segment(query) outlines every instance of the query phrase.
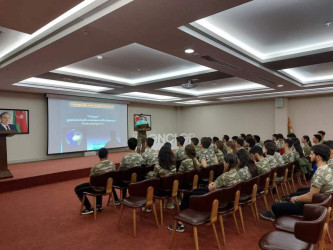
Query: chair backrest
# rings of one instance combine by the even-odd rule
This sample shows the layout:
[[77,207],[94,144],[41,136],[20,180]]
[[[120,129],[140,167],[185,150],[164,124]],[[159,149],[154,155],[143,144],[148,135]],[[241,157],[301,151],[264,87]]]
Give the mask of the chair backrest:
[[155,170],[154,169],[155,163],[154,165],[142,167],[142,175],[144,178],[147,174],[148,173],[151,171]]
[[200,180],[209,178],[210,171],[215,168],[213,167],[212,169],[212,166],[211,166],[204,168],[200,168],[199,172],[198,170],[198,175]]
[[271,172],[270,172],[263,174],[259,175],[259,181],[258,188],[260,189],[264,189],[266,181],[267,178],[270,177]]
[[121,180],[125,182],[130,182],[132,177],[132,173],[136,173],[137,175],[137,179],[139,179],[141,177],[142,173],[142,168],[140,165],[139,167],[135,167],[120,171],[121,175]]
[[287,170],[289,166],[288,164],[286,165],[285,165],[281,167],[277,167],[276,169],[277,177],[284,177],[285,175],[286,168]]
[[188,184],[192,185],[190,184],[192,184],[194,175],[197,174],[198,171],[196,170],[191,170],[193,171],[184,172],[183,175],[183,183]]
[[203,212],[207,212],[211,211],[213,202],[216,198],[218,200],[221,195],[222,191],[222,189],[216,189],[216,190],[206,193],[208,194],[200,195],[193,195],[190,197],[189,204],[189,208],[190,208],[197,211]]
[[129,184],[128,191],[130,196],[146,197],[147,188],[151,186],[154,190],[154,192],[158,192],[159,186],[159,179],[149,179],[140,182],[134,183]]
[[323,231],[327,216],[327,208],[322,206],[319,206],[311,204],[307,204],[305,205],[304,206],[303,213],[304,217],[310,218],[310,216],[312,220],[308,220],[300,221],[296,222],[294,228],[294,234],[297,239],[304,241],[308,243],[314,244],[318,243],[321,238],[322,232]]
[[214,166],[214,174],[215,178],[216,178],[221,175],[223,174],[224,169],[224,165],[223,163],[221,164],[212,165]]
[[119,172],[115,171],[111,171],[106,173],[105,173],[101,175],[93,176],[90,177],[90,182],[91,186],[102,187],[106,187],[108,179],[111,178],[113,179],[113,184],[117,183],[119,178]]
[[229,187],[225,187],[221,189],[222,191],[220,197],[219,195],[219,200],[220,204],[224,204],[230,202],[234,202],[235,198],[235,195],[238,190],[241,191],[242,187],[242,183],[241,182]]
[[331,205],[332,199],[332,195],[328,193],[318,193],[313,195],[312,204],[315,204],[319,206],[323,206],[327,208]]
[[242,182],[241,189],[241,196],[247,196],[252,194],[253,187],[256,183],[258,186],[259,182],[260,179],[258,175],[257,177],[255,177],[247,181]]
[[175,174],[171,174],[173,175],[163,176],[165,177],[160,177],[160,185],[159,190],[167,191],[171,190],[173,186],[173,182],[175,179]]
[[181,164],[182,160],[177,160],[176,163],[176,171],[178,172],[179,169]]

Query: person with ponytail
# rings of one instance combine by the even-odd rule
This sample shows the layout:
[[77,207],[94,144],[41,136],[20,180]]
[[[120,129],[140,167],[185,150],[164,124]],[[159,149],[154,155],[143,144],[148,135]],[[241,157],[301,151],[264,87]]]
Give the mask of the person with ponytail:
[[187,158],[182,161],[179,168],[178,172],[181,173],[187,172],[196,169],[194,170],[199,170],[200,166],[200,164],[196,157],[196,152],[195,147],[189,144],[185,148],[185,154]]
[[305,135],[302,137],[302,141],[300,142],[302,142],[304,146],[303,145],[303,150],[305,157],[309,156],[311,152],[311,148],[312,146],[309,136]]

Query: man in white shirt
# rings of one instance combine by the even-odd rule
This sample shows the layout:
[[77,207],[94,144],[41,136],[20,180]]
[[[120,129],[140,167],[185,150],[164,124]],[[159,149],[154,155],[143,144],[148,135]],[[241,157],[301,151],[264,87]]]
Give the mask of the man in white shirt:
[[9,124],[9,123],[11,119],[10,114],[8,112],[4,112],[0,114],[0,123],[1,121],[0,131],[17,131],[17,129],[15,125],[11,124]]

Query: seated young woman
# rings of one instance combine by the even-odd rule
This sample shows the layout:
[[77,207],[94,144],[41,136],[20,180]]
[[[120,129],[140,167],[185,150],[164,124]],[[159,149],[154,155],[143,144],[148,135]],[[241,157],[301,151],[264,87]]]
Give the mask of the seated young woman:
[[185,155],[188,157],[182,161],[179,168],[178,172],[181,173],[182,173],[194,170],[199,170],[200,166],[200,164],[197,158],[196,157],[196,152],[195,147],[189,144],[185,148]]
[[160,150],[158,156],[158,164],[155,164],[154,169],[154,170],[149,172],[146,176],[147,179],[151,179],[165,176],[170,175],[176,173],[175,158],[175,157],[170,147],[166,146],[163,146]]
[[237,153],[238,161],[238,172],[240,177],[242,181],[246,181],[258,175],[257,167],[256,166],[254,161],[252,160],[250,155],[248,151],[244,149],[240,149]]

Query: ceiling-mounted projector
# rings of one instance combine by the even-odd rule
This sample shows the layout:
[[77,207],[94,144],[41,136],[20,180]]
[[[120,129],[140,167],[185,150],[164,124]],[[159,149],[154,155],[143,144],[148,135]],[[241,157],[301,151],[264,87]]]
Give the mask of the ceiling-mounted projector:
[[189,80],[188,82],[182,84],[181,86],[186,89],[191,89],[196,87],[196,86],[193,82],[193,80]]

